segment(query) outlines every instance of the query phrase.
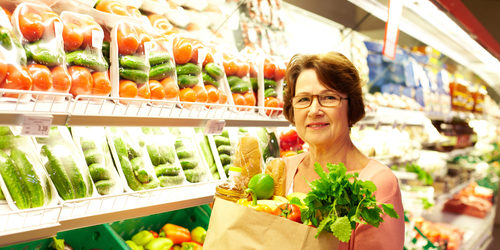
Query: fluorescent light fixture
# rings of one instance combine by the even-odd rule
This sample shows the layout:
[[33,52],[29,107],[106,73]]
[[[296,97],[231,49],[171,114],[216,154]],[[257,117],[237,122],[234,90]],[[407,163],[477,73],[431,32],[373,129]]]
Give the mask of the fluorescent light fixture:
[[[406,33],[439,51],[459,63],[468,68],[484,80],[500,94],[500,61],[492,55],[480,45],[466,32],[444,13],[435,6],[431,1],[425,0],[412,0],[410,1],[404,1],[404,7],[403,14],[399,28]],[[367,0],[347,0],[385,22],[388,14],[387,5],[387,1]]]

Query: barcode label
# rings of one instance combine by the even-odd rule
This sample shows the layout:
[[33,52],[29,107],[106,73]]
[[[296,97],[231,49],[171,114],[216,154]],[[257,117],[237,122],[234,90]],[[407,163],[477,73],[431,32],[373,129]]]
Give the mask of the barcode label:
[[22,127],[21,135],[47,137],[49,134],[50,129],[53,117],[51,116],[24,116],[23,120]]
[[205,125],[204,133],[207,135],[210,134],[221,134],[225,126],[225,120],[208,120]]

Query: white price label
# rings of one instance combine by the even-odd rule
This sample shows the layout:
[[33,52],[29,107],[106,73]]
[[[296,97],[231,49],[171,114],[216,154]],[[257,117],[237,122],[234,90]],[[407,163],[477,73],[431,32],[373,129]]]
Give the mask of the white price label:
[[102,48],[102,47],[104,36],[103,32],[96,30],[92,30],[92,46],[95,48]]
[[49,133],[51,126],[53,117],[51,116],[24,116],[22,124],[22,128],[21,135],[35,136],[46,137],[50,134]]
[[225,120],[208,120],[205,125],[204,133],[207,134],[221,134],[225,126]]

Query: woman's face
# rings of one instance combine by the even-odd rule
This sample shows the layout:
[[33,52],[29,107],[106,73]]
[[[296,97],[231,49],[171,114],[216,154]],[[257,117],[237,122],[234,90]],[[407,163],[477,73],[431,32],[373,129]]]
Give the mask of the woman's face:
[[[349,132],[348,119],[348,100],[342,98],[337,107],[324,107],[319,104],[317,97],[312,97],[312,102],[310,106],[306,108],[294,108],[294,120],[297,131],[300,137],[311,146],[330,147],[336,141],[344,136],[348,136]],[[346,98],[346,95],[338,92],[325,86],[320,82],[314,69],[307,69],[302,71],[297,79],[296,84],[295,96],[303,96],[333,94],[341,97]]]

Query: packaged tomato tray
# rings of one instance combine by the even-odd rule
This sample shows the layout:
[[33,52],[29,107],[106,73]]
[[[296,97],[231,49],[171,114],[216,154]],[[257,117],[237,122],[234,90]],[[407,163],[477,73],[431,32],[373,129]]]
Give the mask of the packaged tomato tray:
[[[225,74],[223,65],[222,60],[222,54],[218,52],[216,48],[210,47],[205,47],[207,51],[205,58],[202,64],[203,67],[202,72],[202,77],[205,88],[207,92],[207,102],[215,104],[230,104],[228,97],[230,90],[227,84],[227,79]],[[215,108],[215,106],[209,106],[209,108]]]
[[[283,61],[277,58],[267,57],[264,61],[261,70],[263,73],[263,82],[258,86],[263,88],[259,93],[259,106],[267,108],[283,108],[283,79],[285,75],[286,67]],[[265,110],[265,114],[268,116],[274,117],[279,115],[283,112],[272,110]]]
[[87,95],[108,96],[111,92],[111,84],[108,72],[109,65],[104,56],[102,50],[103,46],[104,32],[100,25],[90,16],[67,11],[62,11],[61,16],[64,26],[63,30],[64,50],[65,49],[68,68],[72,81],[72,86],[70,91],[73,96],[82,95]]
[[[256,98],[256,93],[254,93],[251,81],[250,80],[250,72],[251,58],[235,53],[227,52],[223,54],[223,64],[225,72],[227,76],[227,81],[231,91],[232,95],[231,95],[233,103],[236,105],[250,106],[254,107],[257,103]],[[248,110],[239,108],[236,110]],[[252,111],[254,110],[248,109]]]
[[[21,39],[21,43],[25,51],[27,59],[27,66],[26,70],[28,74],[22,77],[32,77],[32,90],[37,91],[57,92],[66,93],[71,92],[71,80],[67,69],[62,36],[63,34],[63,23],[60,17],[47,6],[39,5],[25,2],[18,5],[12,15],[12,21],[15,34]],[[54,98],[49,96],[39,96],[38,99]],[[17,89],[30,89],[26,86]],[[55,98],[58,100],[63,98]]]
[[4,198],[12,210],[34,208],[57,204],[58,202],[56,190],[49,178],[35,149],[32,139],[28,136],[15,136],[12,130],[8,127],[0,127],[0,178],[0,192],[4,194]]

